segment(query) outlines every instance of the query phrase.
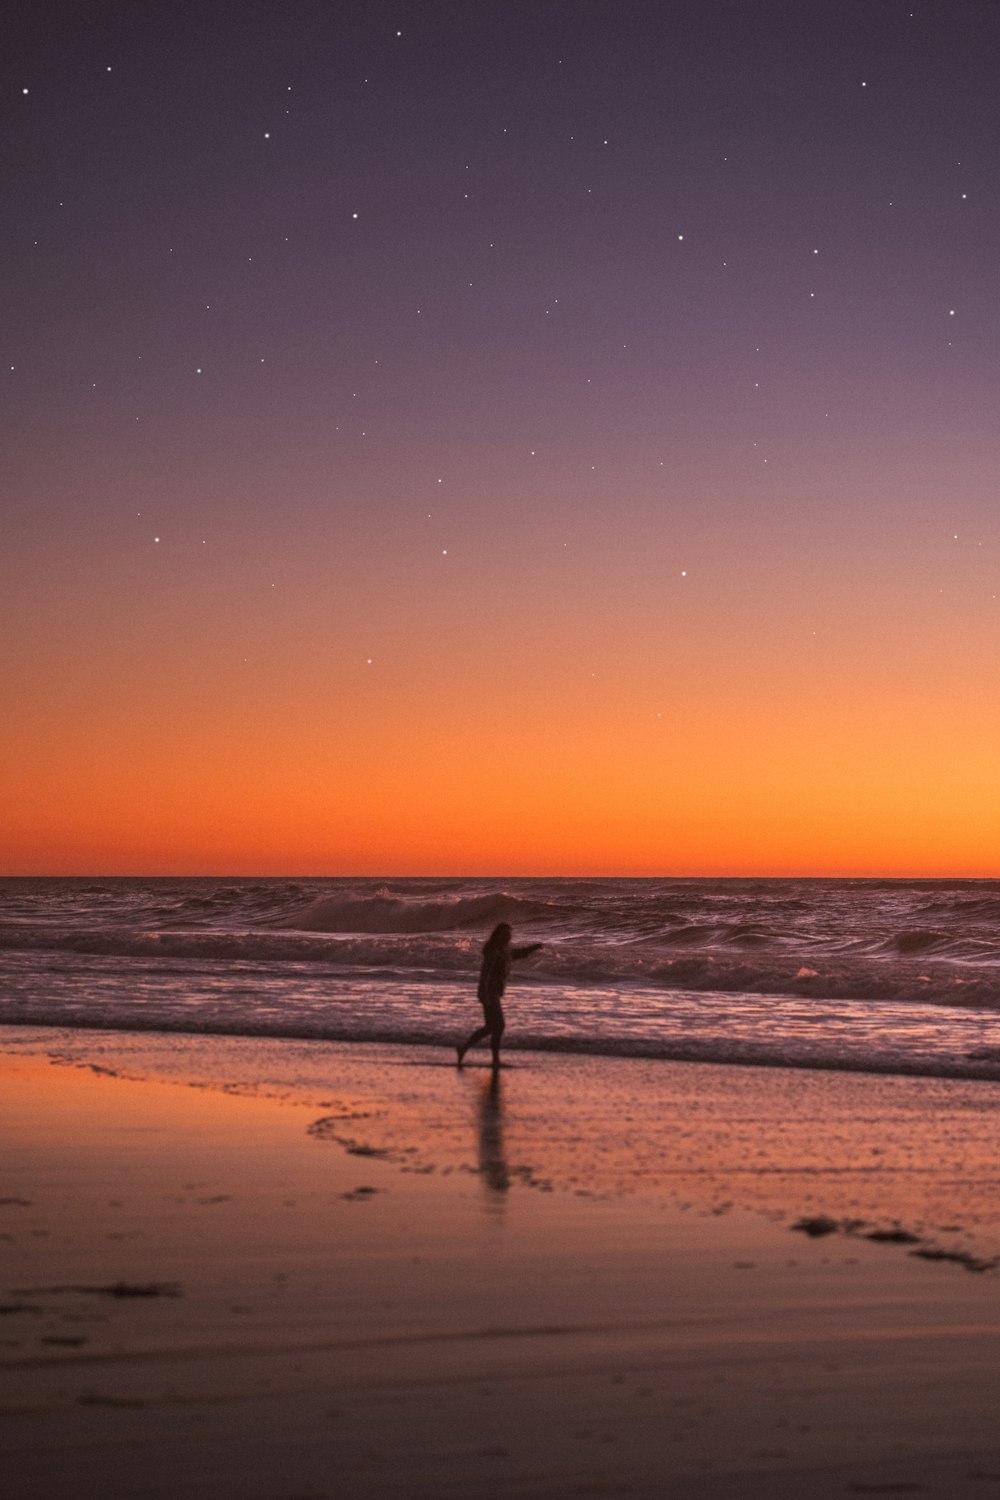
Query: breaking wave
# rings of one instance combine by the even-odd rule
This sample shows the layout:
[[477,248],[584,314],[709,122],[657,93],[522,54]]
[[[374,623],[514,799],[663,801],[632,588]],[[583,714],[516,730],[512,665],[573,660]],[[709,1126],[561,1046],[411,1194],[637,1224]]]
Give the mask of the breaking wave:
[[[728,944],[702,927],[696,946],[671,942],[613,943],[580,937],[547,936],[540,952],[518,965],[518,982],[588,988],[626,986],[721,993],[916,1002],[1000,1011],[1000,971],[996,966],[944,961],[926,944],[916,945],[920,958],[886,955],[878,959],[859,952],[812,953],[806,963],[799,947],[764,952],[764,941],[748,942],[745,934],[732,933]],[[450,930],[376,928],[369,933],[280,928],[254,931],[91,929],[68,931],[9,929],[0,932],[0,950],[89,956],[108,959],[177,961],[211,966],[246,965],[265,972],[273,966],[330,974],[370,971],[423,982],[466,975],[472,984],[479,962],[480,934]],[[490,921],[503,902],[490,900]],[[427,924],[428,908],[419,908],[419,922]]]
[[303,907],[281,918],[275,925],[284,928],[332,933],[432,933],[472,927],[486,928],[505,921],[511,924],[566,920],[574,914],[572,909],[555,903],[525,898],[500,892],[471,897],[455,897],[434,901],[414,901],[383,894],[345,900],[337,896],[316,898]]

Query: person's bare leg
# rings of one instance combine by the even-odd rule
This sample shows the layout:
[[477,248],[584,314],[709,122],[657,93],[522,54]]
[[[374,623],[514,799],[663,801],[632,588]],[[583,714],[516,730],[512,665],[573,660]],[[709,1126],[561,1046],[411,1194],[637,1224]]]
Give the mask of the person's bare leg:
[[500,1048],[505,1026],[502,1018],[493,1028],[490,1032],[492,1057],[492,1065],[495,1073],[500,1067]]
[[464,1043],[456,1046],[457,1064],[461,1068],[466,1053],[470,1048],[490,1035],[490,1030],[487,1026],[483,1026],[472,1033]]

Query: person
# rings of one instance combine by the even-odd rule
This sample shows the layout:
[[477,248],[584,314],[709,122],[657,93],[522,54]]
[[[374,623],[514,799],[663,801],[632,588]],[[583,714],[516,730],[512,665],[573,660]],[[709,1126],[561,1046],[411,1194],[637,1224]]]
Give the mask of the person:
[[513,960],[528,956],[542,947],[540,942],[518,947],[511,947],[512,930],[508,923],[501,923],[496,926],[484,945],[482,963],[478,986],[478,997],[483,1007],[484,1024],[470,1035],[465,1042],[456,1047],[458,1066],[461,1068],[466,1052],[489,1035],[494,1071],[500,1067],[499,1052],[505,1024],[501,1001]]

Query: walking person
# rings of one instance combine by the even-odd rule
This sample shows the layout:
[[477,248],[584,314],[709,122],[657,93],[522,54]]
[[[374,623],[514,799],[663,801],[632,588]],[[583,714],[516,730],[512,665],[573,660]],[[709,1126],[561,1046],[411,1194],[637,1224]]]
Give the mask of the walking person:
[[513,960],[525,957],[540,949],[542,944],[538,942],[519,947],[511,946],[512,930],[508,923],[501,923],[496,926],[484,945],[478,988],[478,997],[483,1008],[484,1024],[470,1035],[465,1042],[456,1047],[458,1067],[461,1067],[467,1050],[489,1036],[494,1070],[500,1067],[499,1052],[505,1024],[501,1002]]

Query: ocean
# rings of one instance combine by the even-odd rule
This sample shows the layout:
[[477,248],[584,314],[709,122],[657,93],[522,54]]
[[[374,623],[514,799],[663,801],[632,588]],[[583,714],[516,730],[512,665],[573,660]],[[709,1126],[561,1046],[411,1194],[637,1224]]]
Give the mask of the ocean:
[[516,943],[542,942],[540,952],[515,964],[506,999],[506,1048],[1000,1080],[1000,881],[827,879],[490,879],[8,878],[0,880],[0,1025],[400,1043],[449,1049],[482,1018],[475,993],[481,944],[497,921],[510,922]]

